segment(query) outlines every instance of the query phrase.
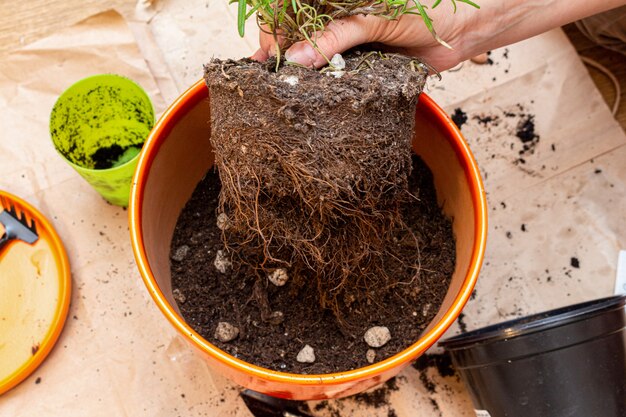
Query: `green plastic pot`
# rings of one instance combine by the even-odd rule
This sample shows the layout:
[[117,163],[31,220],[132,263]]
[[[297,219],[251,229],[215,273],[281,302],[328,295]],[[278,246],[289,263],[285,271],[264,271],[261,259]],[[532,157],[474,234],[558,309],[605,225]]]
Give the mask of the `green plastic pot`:
[[50,131],[54,147],[67,163],[75,170],[106,200],[112,204],[120,206],[128,206],[131,184],[141,148],[155,122],[154,110],[149,97],[141,87],[129,79],[118,75],[102,74],[83,79],[69,87],[59,98],[53,107],[50,119]]

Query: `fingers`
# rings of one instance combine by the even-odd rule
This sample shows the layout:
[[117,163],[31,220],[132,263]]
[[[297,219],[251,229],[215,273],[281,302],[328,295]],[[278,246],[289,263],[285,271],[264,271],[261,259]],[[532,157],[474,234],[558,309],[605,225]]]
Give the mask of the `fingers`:
[[477,64],[484,64],[488,62],[489,58],[487,53],[482,53],[471,58],[471,61]]
[[262,62],[266,61],[269,57],[268,53],[262,49],[260,47],[251,57],[251,59],[261,62]]
[[285,58],[289,61],[298,63],[305,66],[318,68],[327,64],[334,54],[343,52],[353,47],[370,41],[370,25],[371,19],[364,16],[354,16],[331,22],[327,27],[325,31],[317,35],[315,41],[316,49],[307,41],[301,41],[291,46],[285,53]]
[[266,59],[270,56],[274,56],[276,52],[276,40],[273,34],[267,32],[263,27],[259,34],[259,38],[260,50],[265,52]]

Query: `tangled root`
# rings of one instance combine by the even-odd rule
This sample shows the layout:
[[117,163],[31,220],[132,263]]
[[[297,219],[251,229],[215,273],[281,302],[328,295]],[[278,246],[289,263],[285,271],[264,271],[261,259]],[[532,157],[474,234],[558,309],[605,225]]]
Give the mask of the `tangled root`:
[[229,220],[223,237],[229,249],[252,248],[263,253],[259,271],[266,272],[282,266],[294,270],[313,270],[316,278],[322,307],[340,311],[340,305],[366,298],[369,288],[395,284],[399,277],[387,277],[383,263],[383,257],[395,256],[388,249],[397,229],[404,229],[400,209],[409,197],[407,179],[411,169],[411,144],[413,136],[415,106],[428,72],[423,65],[405,56],[355,53],[346,58],[346,69],[340,78],[300,67],[284,66],[277,72],[268,71],[269,66],[248,60],[234,61],[213,60],[205,66],[205,79],[210,91],[211,125],[211,140],[222,185],[219,209]]

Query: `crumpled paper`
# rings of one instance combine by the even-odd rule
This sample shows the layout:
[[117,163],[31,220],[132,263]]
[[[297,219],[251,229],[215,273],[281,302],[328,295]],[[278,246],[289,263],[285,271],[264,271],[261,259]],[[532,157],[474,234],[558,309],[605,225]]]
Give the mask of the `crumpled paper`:
[[[247,39],[237,38],[234,11],[221,2],[202,3],[162,0],[132,23],[130,31],[120,16],[109,11],[11,54],[0,65],[1,140],[0,187],[28,199],[53,221],[68,250],[73,271],[74,293],[68,322],[55,350],[31,378],[0,398],[0,416],[62,415],[73,416],[250,416],[238,395],[239,388],[210,371],[199,356],[177,335],[152,302],[139,277],[130,248],[125,210],[107,205],[53,150],[47,131],[48,114],[58,94],[73,81],[90,74],[109,71],[130,76],[148,90],[159,113],[178,94],[202,76],[201,64],[213,56],[233,58],[250,55],[257,46],[253,26]],[[468,118],[461,127],[482,169],[490,210],[489,238],[485,262],[474,296],[448,335],[548,309],[612,294],[618,250],[626,247],[626,200],[626,139],[564,35],[558,30],[491,53],[491,65],[479,66],[469,62],[430,81],[428,92],[447,112]],[[426,366],[420,371],[410,367],[381,392],[386,400],[378,407],[353,398],[310,404],[318,416],[473,416],[472,403],[457,376],[441,375],[436,366]]]
[[254,18],[248,19],[245,26],[245,38],[240,38],[237,28],[236,5],[229,5],[227,1],[188,2],[179,0],[159,0],[153,14],[150,18],[148,24],[171,72],[171,76],[181,92],[203,77],[203,66],[211,57],[236,59],[249,56],[257,49],[259,31]]

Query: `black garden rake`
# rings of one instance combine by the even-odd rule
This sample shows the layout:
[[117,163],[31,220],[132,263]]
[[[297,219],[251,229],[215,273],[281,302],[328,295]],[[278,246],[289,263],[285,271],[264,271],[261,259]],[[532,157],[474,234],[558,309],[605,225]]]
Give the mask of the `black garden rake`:
[[0,222],[4,226],[5,232],[0,238],[0,253],[7,244],[13,240],[21,240],[29,244],[35,243],[38,239],[36,224],[34,219],[28,219],[24,211],[18,206],[10,200],[6,198],[0,197]]

